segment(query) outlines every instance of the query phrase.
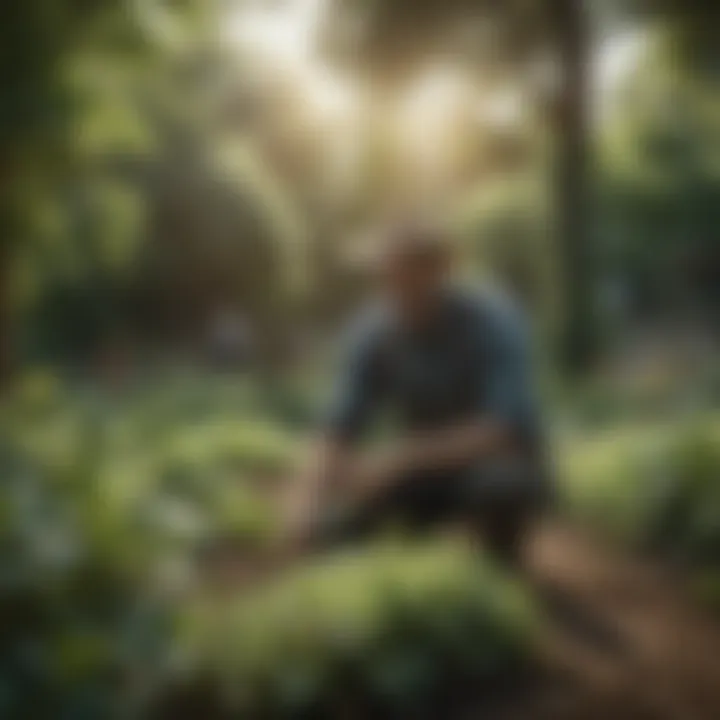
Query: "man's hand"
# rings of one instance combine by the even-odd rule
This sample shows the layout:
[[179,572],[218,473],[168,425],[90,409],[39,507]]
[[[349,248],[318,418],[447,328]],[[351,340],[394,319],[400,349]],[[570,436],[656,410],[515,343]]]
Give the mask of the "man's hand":
[[[302,547],[309,543],[324,513],[334,502],[353,503],[359,502],[391,484],[401,475],[404,463],[397,447],[368,453],[354,453],[344,452],[341,463],[337,462],[338,452],[329,453],[334,461],[328,465],[326,448],[322,451],[324,459],[306,475],[295,480],[283,508],[283,529],[281,537],[281,544]],[[334,471],[332,476],[327,475],[328,468]]]
[[512,447],[512,437],[505,426],[490,419],[482,419],[450,427],[411,437],[401,443],[396,450],[396,471],[409,474],[428,471],[457,469],[487,456],[505,452]]
[[298,478],[294,479],[283,508],[283,525],[282,542],[289,545],[305,546],[310,542],[325,508],[332,502],[339,485],[347,474],[350,463],[350,454],[345,445],[328,438],[322,438],[312,450],[304,473]]
[[284,546],[305,547],[310,541],[320,513],[317,483],[312,479],[302,478],[293,480],[294,486],[285,501],[282,510],[282,527],[280,539],[280,544]]

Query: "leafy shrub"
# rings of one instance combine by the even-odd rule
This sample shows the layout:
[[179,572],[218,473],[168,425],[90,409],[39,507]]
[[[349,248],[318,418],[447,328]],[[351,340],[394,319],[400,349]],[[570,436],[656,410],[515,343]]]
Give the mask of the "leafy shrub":
[[193,425],[185,419],[158,412],[148,424],[158,396],[113,398],[88,389],[68,394],[66,388],[44,376],[32,376],[19,385],[0,412],[0,516],[3,522],[0,531],[0,622],[3,628],[3,650],[0,668],[0,714],[4,717],[114,717],[135,703],[134,694],[122,690],[128,679],[158,662],[171,633],[169,593],[193,580],[195,549],[218,536],[241,538],[245,544],[263,542],[274,525],[270,502],[243,481],[244,473],[275,472],[289,460],[289,445],[280,429],[235,421]]
[[190,465],[198,467],[221,466],[242,475],[265,476],[274,476],[287,471],[292,467],[296,452],[295,444],[288,435],[275,425],[265,422],[242,421],[211,423],[179,430],[168,442],[166,462],[170,464]]
[[451,545],[404,547],[382,544],[368,550],[339,554],[298,570],[240,599],[226,601],[206,600],[188,612],[183,627],[180,655],[185,658],[184,670],[168,695],[169,702],[158,706],[157,716],[172,718],[191,696],[204,708],[218,708],[230,717],[337,717],[344,707],[351,707],[363,717],[362,711],[423,718],[444,691],[459,692],[483,682],[491,683],[524,666],[530,654],[534,625],[533,609],[519,587],[470,552]]
[[3,633],[1,714],[5,717],[51,718],[60,716],[89,717],[111,717],[123,707],[117,691],[118,678],[152,658],[159,631],[159,608],[142,579],[151,561],[160,559],[148,536],[133,534],[118,505],[97,492],[97,466],[86,456],[79,456],[73,469],[62,465],[55,474],[10,446],[2,452],[0,497],[3,519],[0,535],[0,556],[3,570],[0,579],[0,621]]
[[695,597],[706,607],[719,614],[720,614],[720,571],[717,570],[705,571],[700,570],[693,579],[692,590]]
[[604,531],[611,536],[627,542],[640,542],[644,530],[648,506],[643,497],[644,487],[643,478],[651,474],[657,452],[655,432],[648,435],[633,428],[614,432],[583,441],[573,438],[569,447],[562,448],[560,453],[565,505],[570,515]]
[[690,427],[670,427],[620,432],[567,452],[565,466],[566,498],[570,511],[624,540],[696,563],[716,564],[720,555],[720,427],[715,420],[706,420]]
[[696,563],[717,565],[720,561],[720,434],[710,425],[690,429],[670,444],[667,452],[666,463],[668,481],[664,491],[656,501],[653,522],[649,530],[648,540],[655,548]]

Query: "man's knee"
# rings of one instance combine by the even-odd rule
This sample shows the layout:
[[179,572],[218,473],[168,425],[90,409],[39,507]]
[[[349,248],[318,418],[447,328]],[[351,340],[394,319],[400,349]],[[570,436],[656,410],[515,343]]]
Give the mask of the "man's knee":
[[327,509],[318,520],[315,534],[318,546],[329,547],[360,541],[389,526],[410,532],[422,534],[436,525],[453,511],[454,501],[453,490],[455,478],[437,474],[424,473],[409,475],[401,478],[378,494],[359,503]]
[[497,508],[498,512],[510,512],[543,507],[549,495],[548,482],[542,471],[535,463],[522,459],[509,458],[505,460],[489,461],[472,468],[463,479],[462,486],[463,502],[473,511],[477,510],[483,512],[491,508]]

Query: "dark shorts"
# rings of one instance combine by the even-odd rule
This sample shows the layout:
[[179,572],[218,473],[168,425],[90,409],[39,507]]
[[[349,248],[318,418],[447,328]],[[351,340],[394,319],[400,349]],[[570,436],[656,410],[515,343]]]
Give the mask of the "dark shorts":
[[325,547],[362,539],[388,527],[418,533],[423,533],[452,522],[460,522],[478,531],[499,552],[511,551],[510,546],[516,545],[529,521],[548,505],[552,495],[549,480],[536,463],[513,459],[500,462],[487,463],[454,473],[431,473],[404,478],[359,506],[328,514],[322,520],[318,529],[318,542]]

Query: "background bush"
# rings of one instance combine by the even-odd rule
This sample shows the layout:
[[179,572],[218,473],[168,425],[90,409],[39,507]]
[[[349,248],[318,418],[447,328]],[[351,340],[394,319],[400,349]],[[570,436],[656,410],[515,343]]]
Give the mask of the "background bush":
[[656,553],[691,567],[696,576],[698,593],[720,608],[717,578],[720,577],[720,424],[714,414],[704,419],[661,427],[643,426],[618,430],[587,442],[574,439],[563,455],[566,505],[571,514],[621,542]]

